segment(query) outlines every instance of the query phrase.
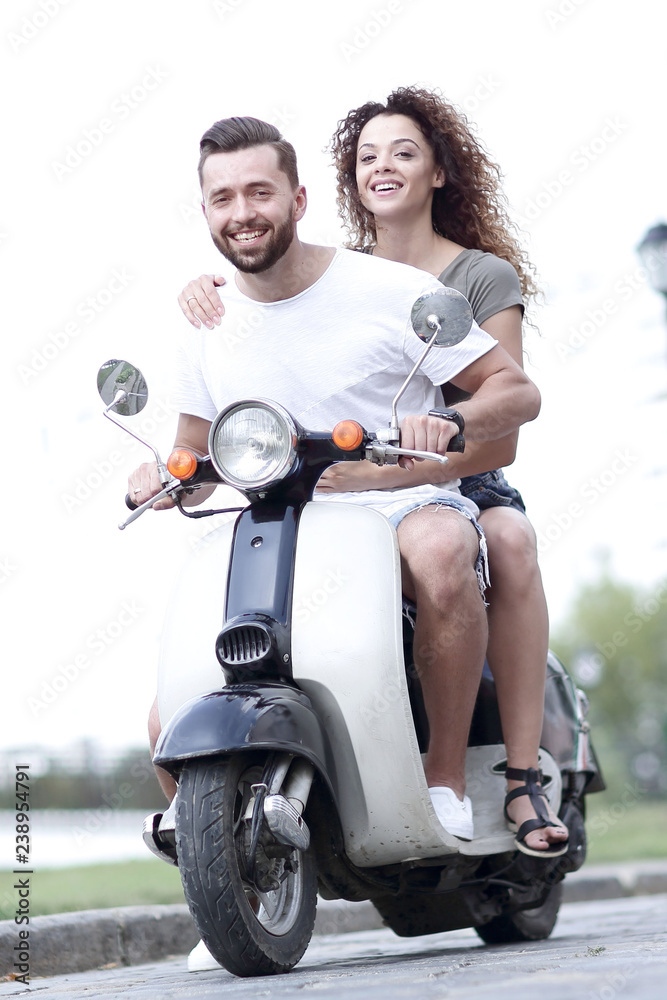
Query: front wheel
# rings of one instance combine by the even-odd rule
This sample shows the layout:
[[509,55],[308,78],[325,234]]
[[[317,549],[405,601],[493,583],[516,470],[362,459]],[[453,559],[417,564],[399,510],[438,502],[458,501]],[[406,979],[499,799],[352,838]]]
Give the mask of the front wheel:
[[545,901],[538,907],[522,910],[506,915],[502,914],[475,928],[478,935],[486,944],[502,944],[546,939],[550,934],[555,925],[562,899],[562,882],[549,889]]
[[315,920],[317,882],[311,855],[274,844],[267,830],[253,840],[249,816],[254,795],[251,786],[261,782],[263,760],[242,753],[218,760],[196,760],[184,767],[179,782],[176,813],[176,838],[180,872],[185,896],[198,931],[214,958],[232,974],[248,977],[288,972],[300,960],[311,938]]

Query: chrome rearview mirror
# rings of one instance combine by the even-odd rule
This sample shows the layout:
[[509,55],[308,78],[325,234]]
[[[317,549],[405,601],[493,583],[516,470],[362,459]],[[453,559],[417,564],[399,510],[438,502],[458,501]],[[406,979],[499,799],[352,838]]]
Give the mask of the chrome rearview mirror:
[[412,307],[411,316],[412,327],[417,335],[425,344],[424,350],[396,395],[392,403],[392,416],[386,436],[388,443],[397,444],[400,436],[397,409],[398,402],[433,347],[451,347],[461,342],[469,333],[473,323],[472,309],[467,299],[454,288],[443,286],[436,290],[424,294],[417,299]]
[[427,343],[433,341],[433,346],[442,347],[454,346],[462,341],[469,333],[473,322],[472,310],[467,298],[454,288],[444,286],[439,289],[423,295],[414,303],[411,314],[411,320],[414,331],[421,340]]
[[98,391],[107,408],[121,416],[133,416],[140,412],[145,407],[148,397],[148,393],[146,381],[140,370],[126,361],[112,359],[103,364],[98,371],[97,380]]

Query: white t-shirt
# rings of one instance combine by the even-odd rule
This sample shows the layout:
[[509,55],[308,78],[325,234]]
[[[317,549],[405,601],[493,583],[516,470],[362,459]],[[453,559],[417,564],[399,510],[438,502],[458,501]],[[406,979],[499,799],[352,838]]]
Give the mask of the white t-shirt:
[[[438,279],[422,270],[349,250],[337,250],[327,270],[314,284],[296,296],[275,302],[258,302],[243,295],[232,281],[223,290],[225,314],[216,328],[183,331],[176,359],[175,398],[180,412],[212,421],[222,408],[242,398],[260,397],[280,402],[307,430],[328,431],[341,419],[355,419],[371,432],[388,426],[393,399],[425,347],[410,325],[413,302],[426,292],[443,288]],[[450,348],[433,348],[398,404],[398,416],[425,412],[437,403],[436,386],[446,382],[493,347],[497,342],[475,325],[462,343]],[[318,498],[370,504],[388,514],[414,497],[428,499],[457,488],[458,480],[444,486],[317,496]]]

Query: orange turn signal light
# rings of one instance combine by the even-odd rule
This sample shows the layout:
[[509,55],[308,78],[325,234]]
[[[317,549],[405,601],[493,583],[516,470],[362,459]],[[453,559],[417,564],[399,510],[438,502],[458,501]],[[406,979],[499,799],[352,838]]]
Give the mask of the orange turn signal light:
[[197,457],[191,452],[185,449],[176,449],[171,454],[167,462],[167,469],[172,476],[180,480],[189,480],[194,474],[197,467]]
[[364,438],[364,431],[360,424],[352,420],[343,420],[334,427],[332,434],[333,441],[341,450],[350,451],[354,450],[360,446]]

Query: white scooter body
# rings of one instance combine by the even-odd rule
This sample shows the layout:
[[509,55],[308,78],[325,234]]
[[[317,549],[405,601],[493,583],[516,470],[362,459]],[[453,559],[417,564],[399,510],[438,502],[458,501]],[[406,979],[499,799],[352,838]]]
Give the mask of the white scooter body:
[[[293,679],[309,698],[336,751],[338,773],[346,776],[339,789],[340,820],[347,856],[358,868],[374,867],[452,854],[487,855],[513,850],[514,837],[502,819],[505,751],[503,744],[468,748],[466,768],[467,791],[473,803],[475,838],[469,843],[446,833],[437,820],[430,801],[409,702],[402,643],[402,601],[399,551],[395,529],[382,514],[357,504],[311,500],[301,511],[295,560],[291,634]],[[163,726],[187,700],[223,688],[225,681],[215,653],[215,639],[223,623],[227,580],[234,529],[231,522],[207,534],[188,560],[172,594],[161,642],[158,701]],[[556,814],[561,806],[561,780],[558,765],[545,750],[539,754],[546,794]]]

